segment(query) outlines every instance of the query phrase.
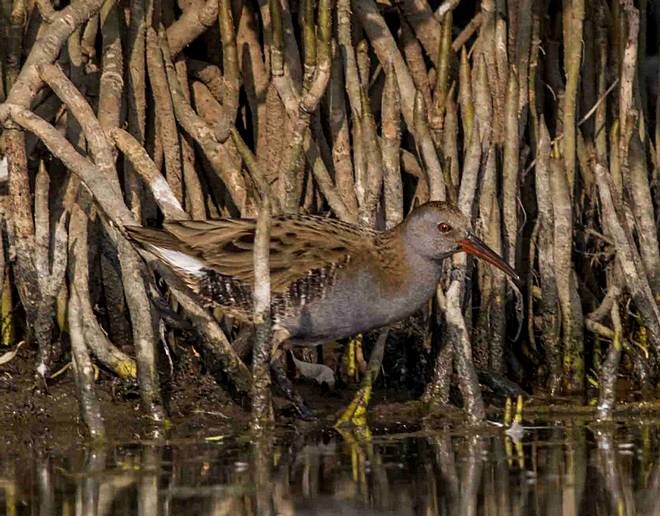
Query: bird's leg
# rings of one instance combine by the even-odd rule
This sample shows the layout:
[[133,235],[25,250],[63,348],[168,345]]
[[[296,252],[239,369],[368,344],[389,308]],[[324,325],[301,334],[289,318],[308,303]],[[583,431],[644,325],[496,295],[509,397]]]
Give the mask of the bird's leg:
[[366,374],[363,379],[360,387],[354,396],[351,402],[337,421],[336,426],[352,425],[355,426],[366,426],[366,416],[368,404],[371,396],[373,384],[377,377],[381,366],[388,333],[388,329],[382,330],[374,347],[371,353]]
[[342,361],[343,376],[345,380],[351,383],[357,383],[361,374],[365,373],[366,367],[364,361],[362,349],[362,334],[358,334],[350,339],[345,349]]
[[273,342],[274,346],[272,351],[270,367],[273,380],[279,387],[287,398],[293,405],[300,418],[306,421],[311,421],[317,419],[311,410],[306,405],[301,395],[296,391],[290,379],[288,378],[285,367],[285,351],[282,346],[283,342],[289,338],[288,332],[283,331],[280,336],[273,336]]

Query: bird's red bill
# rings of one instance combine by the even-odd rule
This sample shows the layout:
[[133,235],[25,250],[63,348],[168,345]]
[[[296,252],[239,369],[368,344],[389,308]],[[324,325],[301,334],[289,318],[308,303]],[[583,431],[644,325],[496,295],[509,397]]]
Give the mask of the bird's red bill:
[[507,274],[517,282],[521,281],[515,270],[511,267],[494,251],[475,235],[469,233],[468,237],[458,242],[461,250],[477,257],[498,268]]

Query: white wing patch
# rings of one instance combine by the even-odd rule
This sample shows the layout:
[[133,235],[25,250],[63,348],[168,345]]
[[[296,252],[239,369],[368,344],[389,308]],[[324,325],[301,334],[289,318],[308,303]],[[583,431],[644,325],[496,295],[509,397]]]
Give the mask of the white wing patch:
[[183,252],[152,245],[151,247],[154,253],[172,266],[177,268],[189,274],[196,275],[202,275],[205,264],[200,260]]

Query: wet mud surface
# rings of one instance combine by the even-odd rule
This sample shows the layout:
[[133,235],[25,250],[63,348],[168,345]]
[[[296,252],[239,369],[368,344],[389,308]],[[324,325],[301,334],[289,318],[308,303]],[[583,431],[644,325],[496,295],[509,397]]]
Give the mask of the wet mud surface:
[[[49,382],[47,394],[36,389],[32,373],[34,369],[34,353],[23,348],[15,359],[0,368],[0,438],[7,449],[34,445],[49,448],[65,447],[74,439],[84,441],[86,436],[84,427],[79,419],[79,410],[72,370],[68,369]],[[246,401],[230,396],[194,356],[181,361],[172,375],[161,379],[171,426],[163,436],[176,439],[194,437],[201,432],[206,435],[231,433],[237,435],[247,430],[249,419],[249,407]],[[465,425],[464,411],[454,406],[447,406],[431,412],[417,400],[418,396],[411,390],[402,389],[398,386],[386,388],[379,381],[369,408],[369,423],[383,432],[408,432],[420,429],[450,426],[457,429]],[[99,369],[96,388],[109,439],[118,442],[152,438],[153,429],[148,420],[142,417],[137,387]],[[319,420],[312,422],[299,421],[290,404],[275,390],[274,403],[279,423],[298,432],[307,432],[332,427],[343,410],[350,402],[358,385],[342,385],[340,389],[330,390],[315,383],[298,379],[295,386]],[[595,407],[575,398],[548,398],[540,394],[526,398],[524,413],[529,418],[544,418],[554,415],[561,418],[580,417],[588,420],[595,418]],[[654,420],[660,417],[660,402],[621,404],[616,413],[618,418],[647,419]],[[491,399],[488,408],[488,420],[501,422],[503,415],[503,399]],[[618,397],[631,402],[636,402],[635,395],[622,391]]]

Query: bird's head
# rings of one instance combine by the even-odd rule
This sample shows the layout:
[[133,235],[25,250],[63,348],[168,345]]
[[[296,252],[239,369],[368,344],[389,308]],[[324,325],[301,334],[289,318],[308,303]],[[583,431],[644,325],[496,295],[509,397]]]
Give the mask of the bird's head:
[[414,209],[403,224],[407,243],[421,256],[436,261],[440,261],[457,252],[467,252],[497,267],[518,282],[520,280],[515,270],[511,267],[494,251],[475,235],[472,229],[469,219],[456,207],[450,204],[442,202],[429,202]]

